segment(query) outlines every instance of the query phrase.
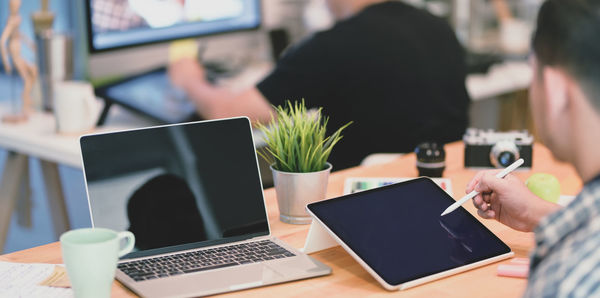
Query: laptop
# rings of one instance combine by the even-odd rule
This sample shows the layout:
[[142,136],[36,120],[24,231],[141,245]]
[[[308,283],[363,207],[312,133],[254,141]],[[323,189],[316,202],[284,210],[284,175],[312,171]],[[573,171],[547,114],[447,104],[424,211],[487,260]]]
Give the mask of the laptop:
[[81,136],[80,142],[89,207],[93,226],[133,232],[136,238],[135,250],[119,260],[116,278],[137,294],[147,297],[178,297],[201,296],[250,288],[331,274],[330,268],[271,235],[264,199],[251,126],[248,117],[196,122]]

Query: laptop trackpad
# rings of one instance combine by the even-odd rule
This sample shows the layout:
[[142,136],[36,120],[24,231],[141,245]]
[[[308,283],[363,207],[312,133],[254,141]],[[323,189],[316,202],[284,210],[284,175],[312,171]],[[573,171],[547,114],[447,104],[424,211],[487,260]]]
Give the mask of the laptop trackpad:
[[158,296],[183,294],[190,295],[207,295],[227,291],[232,291],[261,286],[261,285],[271,283],[276,280],[280,280],[283,276],[274,270],[263,264],[253,264],[243,266],[217,270],[198,274],[183,275],[175,278],[166,279],[164,284],[159,280],[154,280],[159,282],[148,283],[146,287],[151,287],[146,293],[150,292]]
[[283,276],[279,273],[264,264],[255,264],[257,265],[248,266],[242,270],[239,270],[244,267],[238,269],[238,270],[234,270],[226,275],[229,280],[228,286],[230,290],[235,290],[255,287],[271,283],[275,280],[280,280]]
[[325,271],[330,272],[329,268],[319,263],[311,257],[307,255],[299,255],[293,258],[279,259],[278,262],[269,263],[269,267],[276,271],[284,276],[301,276],[312,275],[316,273]]

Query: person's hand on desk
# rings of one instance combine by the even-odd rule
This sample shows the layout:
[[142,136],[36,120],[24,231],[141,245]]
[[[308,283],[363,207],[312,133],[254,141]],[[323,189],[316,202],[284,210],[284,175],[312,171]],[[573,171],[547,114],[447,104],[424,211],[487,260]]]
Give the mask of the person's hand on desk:
[[194,58],[184,58],[171,63],[168,69],[168,74],[172,84],[186,92],[190,98],[198,108],[197,107],[198,112],[202,117],[207,119],[216,118],[210,111],[211,105],[207,103],[204,96],[194,96],[194,90],[200,88],[209,90],[214,88],[211,85],[206,79],[204,70],[201,64]]
[[559,205],[548,202],[534,195],[519,178],[511,174],[502,179],[495,177],[497,170],[490,170],[477,173],[467,186],[466,190],[467,194],[476,189],[480,194],[473,199],[473,204],[478,210],[479,216],[486,219],[494,219],[512,228],[520,231],[529,232],[533,231],[543,217],[559,209]]
[[201,84],[209,84],[205,77],[205,73],[204,69],[200,63],[196,59],[192,58],[185,58],[172,63],[169,66],[168,72],[172,83],[176,86],[186,90],[190,85]]
[[271,119],[271,113],[274,112],[270,104],[267,100],[256,87],[249,88],[240,92],[234,92],[228,89],[212,85],[206,79],[204,70],[200,64],[196,59],[186,58],[172,63],[169,67],[169,76],[173,84],[183,89],[196,106],[199,114],[206,119],[223,118],[239,116],[247,116],[254,122],[259,121],[263,123],[268,123]]

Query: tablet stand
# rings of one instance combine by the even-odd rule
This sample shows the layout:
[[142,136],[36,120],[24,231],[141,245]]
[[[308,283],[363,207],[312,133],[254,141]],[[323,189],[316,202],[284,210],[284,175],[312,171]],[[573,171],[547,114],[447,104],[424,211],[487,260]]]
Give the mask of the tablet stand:
[[302,252],[308,254],[334,247],[339,245],[329,234],[321,224],[314,220],[313,220],[309,229],[304,248],[301,249]]

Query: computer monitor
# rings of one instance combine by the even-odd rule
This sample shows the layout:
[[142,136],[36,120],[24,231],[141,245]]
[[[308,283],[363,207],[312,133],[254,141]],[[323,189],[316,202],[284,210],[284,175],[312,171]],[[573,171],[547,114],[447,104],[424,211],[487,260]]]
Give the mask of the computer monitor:
[[259,27],[261,22],[261,15],[260,0],[86,0],[86,5],[89,51],[93,53],[128,47],[168,41],[178,39],[203,36],[235,31],[255,29]]
[[[96,89],[96,94],[104,99],[107,103],[98,123],[103,122],[111,105],[115,103],[154,119],[162,123],[176,123],[198,119],[196,108],[183,92],[172,86],[164,68],[166,61],[167,52],[149,57],[143,54],[150,46],[136,48],[132,51],[118,49],[164,42],[177,39],[197,37],[237,31],[256,29],[260,26],[261,20],[260,0],[86,0],[85,4],[90,60],[90,77],[101,77],[93,68],[99,64],[93,62],[95,56],[103,57],[99,67],[110,71],[105,76],[117,75],[126,76],[123,80]],[[130,54],[121,59],[111,59],[106,56],[126,52]],[[207,68],[207,75],[215,72]]]

